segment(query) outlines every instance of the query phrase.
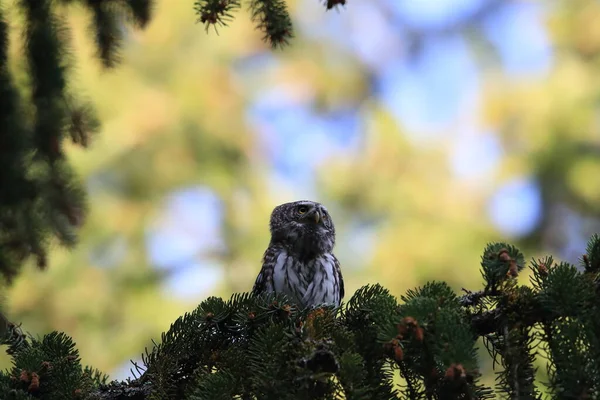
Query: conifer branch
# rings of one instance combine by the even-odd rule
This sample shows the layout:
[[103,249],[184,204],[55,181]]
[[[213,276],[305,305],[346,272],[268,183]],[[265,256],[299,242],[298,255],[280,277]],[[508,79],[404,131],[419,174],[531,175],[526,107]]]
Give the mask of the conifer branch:
[[[479,375],[475,367],[474,344],[477,337],[485,337],[494,348],[492,356],[500,359],[501,370],[498,389],[513,398],[540,398],[534,382],[535,371],[532,327],[544,326],[545,339],[550,345],[552,382],[570,393],[588,395],[594,384],[594,353],[600,358],[600,348],[589,347],[577,369],[567,370],[573,346],[560,346],[561,341],[574,339],[551,327],[558,323],[570,327],[574,322],[560,322],[565,315],[587,318],[586,307],[600,292],[599,282],[593,273],[581,273],[567,264],[554,264],[550,257],[532,263],[534,288],[517,286],[515,276],[523,267],[522,254],[515,248],[501,243],[488,246],[482,259],[483,275],[491,279],[484,290],[458,297],[444,283],[434,282],[407,293],[399,306],[386,290],[377,285],[360,289],[337,314],[328,314],[327,310],[294,310],[287,306],[284,298],[258,303],[247,295],[238,295],[226,303],[219,299],[209,299],[194,312],[176,321],[154,350],[143,357],[147,369],[139,379],[128,384],[112,384],[120,391],[130,390],[131,398],[146,398],[146,384],[161,392],[182,395],[190,385],[200,385],[196,391],[197,399],[208,399],[228,387],[228,395],[258,393],[266,396],[281,392],[275,386],[264,392],[254,385],[242,390],[240,380],[247,370],[232,371],[222,375],[193,373],[204,365],[210,370],[220,365],[217,354],[223,354],[223,343],[241,344],[253,337],[266,347],[244,350],[244,345],[232,354],[233,359],[251,358],[244,364],[260,375],[255,385],[275,380],[269,385],[285,385],[287,376],[275,374],[284,365],[277,361],[282,355],[278,346],[287,343],[285,360],[297,359],[299,368],[292,375],[308,373],[306,383],[325,371],[325,376],[340,375],[341,390],[350,390],[346,376],[349,366],[335,347],[344,331],[354,332],[360,362],[368,368],[375,368],[378,388],[386,388],[376,398],[396,398],[396,391],[387,386],[385,368],[375,360],[387,359],[396,364],[408,384],[404,393],[412,399],[429,398],[465,398],[484,399],[493,397],[492,390],[476,383]],[[303,346],[318,338],[329,338],[310,351],[304,354]],[[578,293],[569,300],[562,299],[566,283]],[[595,344],[593,335],[583,338],[584,329],[579,326],[577,339]],[[600,238],[594,237],[585,257],[590,259]],[[110,399],[107,386],[96,390],[102,400]],[[290,329],[289,338],[276,326],[283,321]],[[327,390],[327,381],[318,381],[312,390]],[[321,317],[335,325],[316,326]],[[254,337],[250,328],[255,325],[262,334]],[[202,327],[194,335],[187,331],[190,327]],[[297,336],[300,332],[311,332],[309,337]],[[264,367],[263,360],[272,360],[272,365]],[[572,307],[564,308],[570,300]],[[464,321],[468,328],[462,331]]]
[[226,26],[233,18],[233,12],[240,7],[240,0],[196,0],[194,7],[198,16],[197,22],[200,22],[205,25],[207,31],[210,26],[216,27],[217,25]]
[[287,6],[284,0],[251,0],[251,8],[252,20],[257,22],[257,26],[264,34],[263,39],[270,44],[273,48],[287,44],[289,40],[293,37],[291,19],[287,10]]
[[[85,193],[73,170],[63,155],[64,140],[68,138],[82,147],[88,147],[92,134],[98,131],[99,123],[90,102],[84,102],[68,83],[71,78],[72,56],[70,51],[71,41],[69,30],[58,10],[59,5],[68,5],[73,1],[29,0],[17,0],[14,6],[23,16],[24,57],[27,67],[28,78],[27,95],[21,95],[9,70],[9,25],[4,16],[5,8],[0,8],[0,188],[0,276],[10,283],[28,257],[34,257],[39,269],[47,266],[47,249],[51,242],[57,240],[61,245],[73,247],[77,240],[77,229],[83,222],[86,210]],[[151,16],[152,0],[82,0],[83,4],[92,12],[94,22],[92,32],[97,44],[99,57],[105,66],[115,66],[122,25],[128,17],[136,25],[145,27]]]
[[89,400],[144,400],[150,398],[152,391],[152,386],[148,384],[143,384],[138,380],[130,380],[122,382],[113,381],[107,385],[103,385],[91,392],[88,397]]
[[154,0],[125,0],[130,10],[133,20],[139,28],[145,28],[151,19],[154,6]]
[[95,41],[97,49],[97,53],[104,67],[109,68],[114,67],[119,61],[119,49],[122,43],[122,34],[119,25],[119,17],[122,13],[121,5],[113,1],[93,0],[86,0],[93,16],[93,23],[92,30],[95,35]]
[[[97,400],[122,399],[183,398],[210,400],[217,398],[274,398],[292,400],[308,392],[315,398],[338,396],[397,400],[399,390],[411,399],[494,399],[494,390],[481,384],[475,341],[482,336],[498,369],[497,392],[512,398],[540,398],[535,382],[535,341],[541,338],[549,355],[550,390],[573,397],[591,397],[600,383],[600,324],[597,317],[600,291],[598,273],[589,268],[583,272],[566,263],[555,264],[551,257],[531,262],[532,287],[516,285],[516,274],[523,268],[522,255],[517,248],[501,243],[487,246],[482,259],[483,276],[487,278],[484,290],[460,297],[444,282],[431,282],[402,296],[400,302],[383,287],[376,285],[362,287],[339,309],[328,306],[299,309],[282,294],[263,295],[237,294],[227,301],[214,297],[205,300],[193,311],[176,320],[158,342],[142,356],[143,366],[134,365],[140,376],[133,380],[106,384],[106,377],[93,369],[81,366],[74,343],[64,334],[52,333],[39,340],[25,337],[14,324],[4,323],[3,343],[10,343],[14,366],[7,374],[0,373],[0,389],[42,394],[75,393]],[[582,262],[592,265],[600,237],[594,237]],[[398,390],[393,383],[393,371],[398,371],[408,384]],[[532,333],[538,326],[542,328],[540,338]]]

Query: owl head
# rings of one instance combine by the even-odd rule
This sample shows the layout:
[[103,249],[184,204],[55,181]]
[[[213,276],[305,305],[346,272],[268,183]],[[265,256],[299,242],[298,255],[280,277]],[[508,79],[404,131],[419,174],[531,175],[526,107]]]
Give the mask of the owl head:
[[325,253],[330,253],[333,249],[335,242],[335,227],[327,210],[321,203],[305,200],[282,204],[274,208],[270,220],[271,243],[283,245],[289,250],[295,252],[299,256],[309,257]]

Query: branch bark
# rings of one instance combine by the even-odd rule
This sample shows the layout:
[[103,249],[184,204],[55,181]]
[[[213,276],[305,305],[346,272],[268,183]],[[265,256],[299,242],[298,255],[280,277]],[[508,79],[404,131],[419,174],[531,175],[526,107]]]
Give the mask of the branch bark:
[[107,385],[102,386],[91,393],[88,398],[91,400],[144,400],[150,397],[151,391],[151,385],[148,383],[142,383],[138,380],[132,380],[130,381],[119,382],[114,381]]

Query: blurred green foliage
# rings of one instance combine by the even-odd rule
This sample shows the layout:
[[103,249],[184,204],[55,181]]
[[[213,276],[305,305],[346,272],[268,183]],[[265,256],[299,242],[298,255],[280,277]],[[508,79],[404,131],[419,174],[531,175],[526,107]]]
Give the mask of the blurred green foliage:
[[[481,60],[482,86],[481,101],[472,111],[479,127],[498,133],[506,150],[501,168],[481,186],[455,179],[447,166],[452,143],[446,139],[417,144],[407,139],[405,129],[394,120],[384,106],[368,95],[369,76],[359,62],[340,49],[297,34],[292,46],[276,54],[279,66],[246,83],[230,69],[237,59],[264,50],[262,35],[248,18],[237,18],[217,35],[201,30],[187,2],[157,1],[154,18],[143,32],[129,31],[122,49],[122,66],[106,74],[93,56],[95,49],[86,32],[90,16],[78,7],[68,14],[73,33],[73,52],[78,66],[75,84],[92,99],[103,127],[87,150],[69,147],[64,151],[88,187],[90,214],[80,233],[80,244],[72,251],[57,249],[49,255],[47,272],[27,268],[7,294],[7,315],[35,334],[62,330],[76,341],[83,362],[108,373],[130,358],[135,358],[177,317],[197,304],[176,299],[160,288],[163,274],[152,266],[146,252],[146,230],[159,215],[168,192],[190,185],[209,186],[223,201],[226,251],[213,255],[225,269],[225,280],[209,294],[227,298],[233,291],[247,291],[253,284],[268,237],[267,220],[273,206],[289,198],[284,188],[273,192],[267,163],[257,135],[247,121],[245,110],[253,93],[265,85],[289,85],[297,96],[304,96],[306,87],[324,108],[357,102],[367,122],[363,132],[363,150],[358,157],[336,156],[319,167],[319,200],[331,208],[341,234],[356,220],[377,220],[373,252],[358,269],[349,252],[338,251],[344,272],[348,294],[365,284],[381,282],[396,296],[433,278],[448,282],[454,289],[479,286],[482,280],[476,262],[485,243],[498,239],[498,233],[486,217],[486,204],[495,186],[516,175],[533,175],[542,184],[543,222],[528,236],[517,242],[524,253],[533,256],[565,246],[562,205],[589,219],[599,216],[600,187],[592,177],[600,168],[597,105],[600,82],[598,74],[600,31],[595,23],[600,15],[600,4],[592,0],[557,1],[548,7],[546,24],[554,44],[555,60],[547,74],[519,79],[503,74],[499,66],[486,62],[493,54],[493,47],[473,46]],[[127,243],[127,253],[117,264],[101,268],[89,254],[103,250],[117,239]],[[292,18],[297,18],[297,1],[287,2]],[[329,62],[333,53],[343,62]],[[14,43],[19,43],[17,30],[13,32]]]

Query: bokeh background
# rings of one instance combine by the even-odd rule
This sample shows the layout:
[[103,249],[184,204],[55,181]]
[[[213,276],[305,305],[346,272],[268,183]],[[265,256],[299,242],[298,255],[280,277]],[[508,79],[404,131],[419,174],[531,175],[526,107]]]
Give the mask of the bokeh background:
[[53,250],[47,272],[28,267],[6,296],[8,316],[36,335],[59,329],[75,338],[83,360],[121,380],[130,375],[130,363],[182,314],[209,296],[229,297],[233,292],[250,291],[269,239],[268,218],[273,206],[288,201],[311,198],[327,205],[339,231],[336,254],[342,263],[348,297],[365,283],[383,283],[395,296],[433,279],[446,281],[455,288],[481,289],[479,260],[485,244],[492,241],[508,241],[519,246],[529,259],[550,253],[559,259],[576,263],[590,234],[600,231],[600,2],[593,0],[348,0],[347,7],[327,12],[318,0],[288,0],[296,36],[285,50],[272,50],[262,42],[246,10],[241,10],[229,27],[205,30],[196,20],[191,1],[158,0],[152,23],[143,31],[127,30],[120,67],[107,73],[99,67],[87,29],[90,18],[83,10],[71,6],[67,13],[72,32],[77,86],[95,102],[103,128],[88,151],[72,148],[67,152],[89,191],[90,213],[75,251]]

